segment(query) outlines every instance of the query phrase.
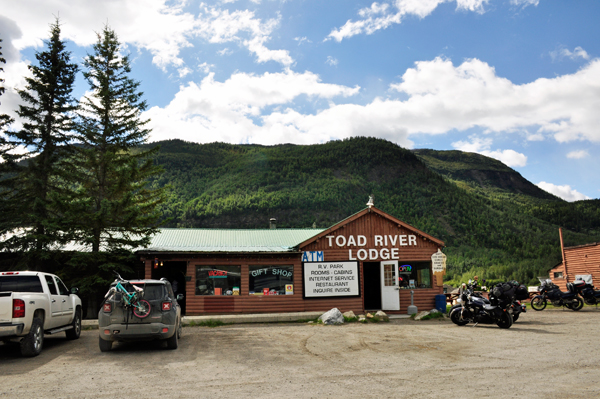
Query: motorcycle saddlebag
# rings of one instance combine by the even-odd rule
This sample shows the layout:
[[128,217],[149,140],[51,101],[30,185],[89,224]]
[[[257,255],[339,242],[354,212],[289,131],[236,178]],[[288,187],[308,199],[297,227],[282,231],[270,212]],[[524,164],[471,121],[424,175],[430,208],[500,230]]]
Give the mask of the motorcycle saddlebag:
[[529,297],[529,295],[527,287],[525,285],[521,285],[517,287],[515,291],[516,298],[517,300],[521,300],[528,299]]
[[551,300],[557,300],[561,298],[561,293],[560,289],[553,289],[547,292],[547,294],[548,298]]
[[571,283],[574,290],[580,289],[584,287],[586,284],[586,282],[582,280],[577,280],[572,283]]

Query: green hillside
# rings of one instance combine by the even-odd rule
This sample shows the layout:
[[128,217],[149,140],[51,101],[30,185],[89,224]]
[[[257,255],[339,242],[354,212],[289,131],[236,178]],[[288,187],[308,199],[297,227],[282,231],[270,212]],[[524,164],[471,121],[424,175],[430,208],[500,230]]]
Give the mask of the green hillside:
[[480,155],[456,151],[406,150],[388,141],[370,138],[355,138],[316,145],[235,145],[216,143],[201,145],[174,140],[162,142],[156,161],[166,172],[152,183],[157,186],[171,185],[169,199],[163,206],[164,226],[219,228],[265,228],[270,218],[276,218],[278,227],[327,227],[364,208],[369,195],[374,195],[376,207],[446,242],[448,259],[448,279],[455,282],[477,275],[489,279],[514,279],[530,283],[560,261],[558,225],[564,226],[567,246],[600,240],[600,217],[598,201],[566,202],[546,193],[500,162]]

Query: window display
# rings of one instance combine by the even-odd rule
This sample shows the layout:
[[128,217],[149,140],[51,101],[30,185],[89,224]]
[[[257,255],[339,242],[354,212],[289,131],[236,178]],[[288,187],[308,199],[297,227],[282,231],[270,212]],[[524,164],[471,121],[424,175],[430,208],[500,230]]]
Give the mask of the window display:
[[195,295],[240,295],[241,273],[241,266],[196,266],[196,284]]
[[293,294],[293,265],[287,265],[285,266],[249,266],[249,295],[289,295]]
[[431,264],[428,262],[413,262],[409,263],[399,264],[399,287],[408,289],[419,288],[431,288]]

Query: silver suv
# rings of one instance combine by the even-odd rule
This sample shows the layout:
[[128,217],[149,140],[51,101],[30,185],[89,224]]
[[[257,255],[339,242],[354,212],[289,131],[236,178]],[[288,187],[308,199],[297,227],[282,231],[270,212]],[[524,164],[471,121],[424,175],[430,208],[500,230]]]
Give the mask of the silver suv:
[[[168,349],[177,349],[178,341],[182,334],[181,315],[181,309],[178,303],[184,297],[180,293],[176,298],[169,281],[164,278],[160,280],[151,279],[128,281],[119,279],[112,283],[98,314],[99,334],[99,347],[102,352],[111,351],[112,343],[116,341],[165,340]],[[127,301],[128,294],[136,293],[136,298],[149,308],[149,311],[141,315]]]

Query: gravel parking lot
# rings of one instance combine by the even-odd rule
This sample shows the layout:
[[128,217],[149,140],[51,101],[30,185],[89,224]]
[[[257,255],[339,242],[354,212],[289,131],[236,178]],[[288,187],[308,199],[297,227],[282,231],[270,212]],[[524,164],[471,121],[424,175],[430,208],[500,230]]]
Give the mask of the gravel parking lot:
[[600,346],[597,339],[600,311],[586,306],[581,312],[562,310],[529,311],[507,331],[491,325],[457,327],[447,319],[416,322],[408,319],[393,320],[389,323],[365,324],[352,323],[339,326],[300,324],[258,324],[232,325],[214,328],[186,327],[178,349],[173,352],[155,343],[115,344],[113,352],[101,353],[98,348],[98,330],[85,330],[78,341],[66,341],[63,334],[46,338],[44,351],[37,358],[21,358],[17,345],[0,345],[0,397],[72,398],[123,397],[148,398],[162,397],[205,398],[262,397],[321,398],[326,397],[375,398],[409,397],[432,398],[474,397],[485,398],[585,398],[600,397]]

